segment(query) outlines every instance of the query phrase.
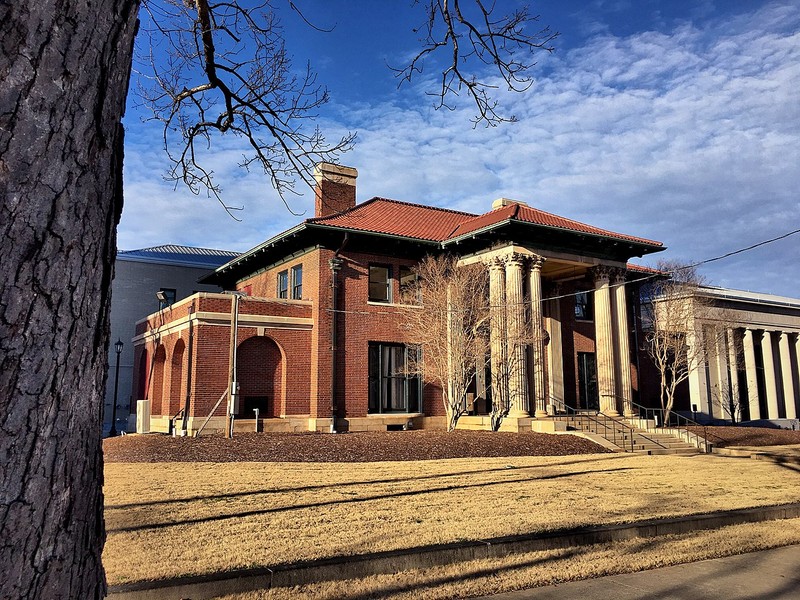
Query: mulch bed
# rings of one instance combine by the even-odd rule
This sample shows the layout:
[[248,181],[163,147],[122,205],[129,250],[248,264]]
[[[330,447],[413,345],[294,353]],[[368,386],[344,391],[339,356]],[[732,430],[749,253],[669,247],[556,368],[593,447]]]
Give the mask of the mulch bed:
[[[800,444],[800,431],[772,428],[724,426],[710,426],[705,429],[708,433],[708,441],[718,447],[745,446],[767,446]],[[704,433],[704,427],[688,427],[688,429],[700,435]]]
[[529,432],[521,433],[458,430],[453,432],[416,430],[396,432],[365,432],[334,434],[238,433],[230,440],[218,435],[180,438],[159,434],[129,435],[105,439],[103,445],[105,462],[359,462],[404,461],[477,457],[548,456],[603,453],[608,451],[588,440],[572,435],[553,435]]

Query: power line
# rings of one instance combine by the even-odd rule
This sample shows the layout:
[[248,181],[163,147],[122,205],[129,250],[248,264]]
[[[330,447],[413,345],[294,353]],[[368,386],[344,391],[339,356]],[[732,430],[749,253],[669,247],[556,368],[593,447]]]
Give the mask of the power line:
[[[772,238],[716,256],[675,268],[645,276],[636,281],[643,282],[654,279],[662,278],[668,275],[672,275],[685,270],[696,268],[700,266],[725,259],[781,240],[800,233],[800,228]],[[327,312],[333,312],[340,314],[377,315],[375,314],[396,315],[398,311],[362,310],[349,310],[339,309],[335,311],[326,307]],[[591,290],[580,290],[578,291],[541,298],[541,302],[574,297]],[[627,282],[609,284],[609,290],[620,286],[624,286]],[[519,303],[503,303],[502,307],[515,306]],[[498,308],[488,304],[485,309]],[[522,301],[521,305],[526,305],[530,302]],[[405,305],[409,307],[417,307],[421,305]]]

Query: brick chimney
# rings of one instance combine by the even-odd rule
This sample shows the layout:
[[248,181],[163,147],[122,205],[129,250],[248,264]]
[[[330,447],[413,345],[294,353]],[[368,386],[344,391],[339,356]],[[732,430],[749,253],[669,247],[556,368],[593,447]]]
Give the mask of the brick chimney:
[[354,207],[356,203],[356,187],[357,169],[324,162],[316,165],[315,174],[316,185],[315,192],[315,217],[323,217],[333,215]]

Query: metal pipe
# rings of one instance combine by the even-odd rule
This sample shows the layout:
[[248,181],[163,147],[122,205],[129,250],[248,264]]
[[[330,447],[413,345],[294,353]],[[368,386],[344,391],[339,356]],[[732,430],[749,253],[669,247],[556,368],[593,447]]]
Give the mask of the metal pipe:
[[331,342],[330,346],[331,352],[331,420],[330,433],[336,433],[336,424],[337,404],[336,400],[337,374],[337,302],[338,289],[337,280],[337,273],[341,269],[343,261],[338,256],[338,250],[336,255],[330,259],[329,264],[331,271]]

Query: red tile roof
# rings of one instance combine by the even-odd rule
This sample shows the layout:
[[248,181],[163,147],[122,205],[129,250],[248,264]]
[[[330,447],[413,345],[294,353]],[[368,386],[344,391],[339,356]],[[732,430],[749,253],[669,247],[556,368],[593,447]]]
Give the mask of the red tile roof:
[[476,215],[445,209],[401,202],[383,198],[374,198],[336,215],[309,219],[306,222],[318,224],[433,241],[442,241],[448,238],[450,233],[462,222]]
[[552,228],[620,239],[650,245],[662,245],[656,241],[609,231],[516,203],[513,203],[483,214],[463,223],[451,233],[450,238],[459,237],[507,220],[514,220]]
[[338,227],[424,240],[442,242],[511,220],[551,228],[628,241],[651,246],[663,246],[660,242],[605,230],[519,204],[513,203],[480,215],[408,203],[382,198],[374,198],[337,215],[308,219],[306,223]]

